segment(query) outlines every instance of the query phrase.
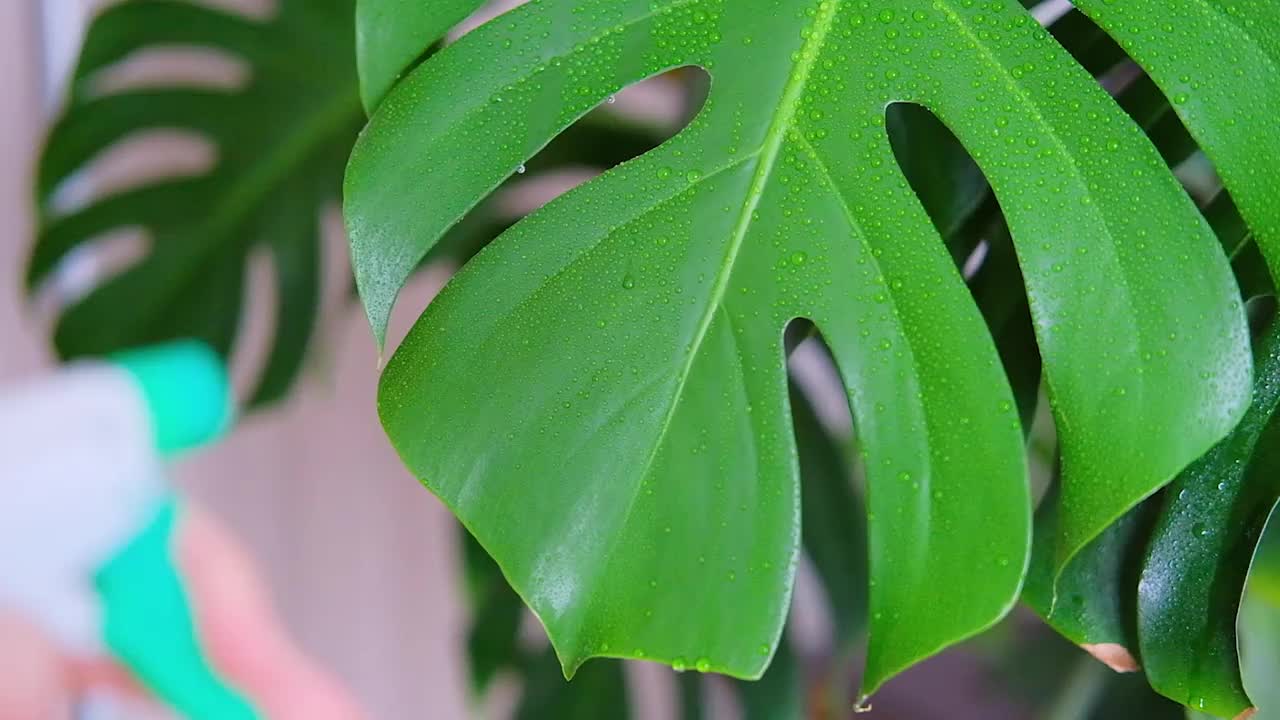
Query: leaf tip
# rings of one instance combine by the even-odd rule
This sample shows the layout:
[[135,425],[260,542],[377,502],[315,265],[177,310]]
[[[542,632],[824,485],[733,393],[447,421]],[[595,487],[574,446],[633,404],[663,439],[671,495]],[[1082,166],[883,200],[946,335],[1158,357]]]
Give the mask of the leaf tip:
[[381,307],[368,304],[366,308],[366,313],[377,351],[377,368],[380,372],[385,368],[386,358],[387,335],[390,322],[390,313]]
[[1127,648],[1115,643],[1099,643],[1095,644],[1084,644],[1080,646],[1095,658],[1117,673],[1130,673],[1140,670],[1140,665]]
[[560,663],[562,674],[566,682],[572,682],[578,671],[588,658],[579,656],[571,658],[561,655],[560,650],[553,645],[554,650]]

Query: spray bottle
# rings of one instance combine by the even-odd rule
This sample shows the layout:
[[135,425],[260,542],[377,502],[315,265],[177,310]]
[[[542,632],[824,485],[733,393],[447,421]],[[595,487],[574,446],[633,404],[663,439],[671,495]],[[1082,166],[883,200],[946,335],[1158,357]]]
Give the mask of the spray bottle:
[[222,361],[208,348],[196,342],[180,342],[70,365],[54,374],[12,387],[0,387],[0,604],[38,621],[69,651],[89,655],[111,654],[154,695],[185,717],[248,720],[259,717],[242,695],[219,678],[200,648],[189,599],[173,560],[173,530],[184,508],[165,481],[164,461],[217,440],[229,427],[235,410]]

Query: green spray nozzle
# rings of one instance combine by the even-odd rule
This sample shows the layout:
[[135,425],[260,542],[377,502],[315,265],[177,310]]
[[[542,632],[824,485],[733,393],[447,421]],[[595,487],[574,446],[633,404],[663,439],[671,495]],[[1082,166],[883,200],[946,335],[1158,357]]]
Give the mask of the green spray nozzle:
[[180,715],[191,720],[257,720],[259,715],[239,692],[221,679],[201,646],[188,592],[173,559],[175,537],[181,517],[178,505],[170,500],[161,507],[144,530],[99,570],[94,581],[103,603],[105,643],[115,657],[125,663],[139,680]]
[[152,421],[156,449],[163,455],[172,456],[207,445],[217,440],[230,428],[235,412],[230,383],[222,359],[205,343],[194,340],[184,340],[124,352],[111,356],[110,361],[129,372],[139,384],[146,401]]
[[[174,558],[177,527],[181,519],[179,501],[171,497],[161,502],[150,522],[99,569],[94,580],[103,607],[104,639],[107,646],[147,687],[181,715],[194,720],[255,720],[258,716],[240,693],[220,678],[201,645],[190,597]],[[208,345],[192,339],[127,351],[109,357],[111,363],[126,371],[136,382],[150,418],[155,452],[168,458],[213,443],[229,430],[234,416],[234,401],[223,360]]]

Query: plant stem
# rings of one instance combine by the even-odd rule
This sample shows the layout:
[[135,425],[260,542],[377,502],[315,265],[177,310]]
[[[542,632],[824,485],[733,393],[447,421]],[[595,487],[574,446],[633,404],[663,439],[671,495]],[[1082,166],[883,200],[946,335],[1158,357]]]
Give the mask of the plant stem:
[[1105,686],[1110,670],[1092,658],[1087,656],[1079,659],[1062,689],[1049,707],[1044,720],[1077,720],[1087,717]]

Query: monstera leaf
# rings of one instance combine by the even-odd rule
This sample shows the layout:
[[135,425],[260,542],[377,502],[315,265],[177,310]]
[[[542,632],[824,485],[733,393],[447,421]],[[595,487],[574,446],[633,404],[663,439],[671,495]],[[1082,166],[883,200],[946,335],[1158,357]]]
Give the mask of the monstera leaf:
[[[406,52],[376,61],[378,45],[363,46],[369,99],[391,86],[356,147],[347,173],[345,210],[358,286],[379,340],[404,279],[449,229],[555,136],[621,88],[672,68],[698,66],[712,75],[712,91],[700,116],[673,140],[564,196],[512,228],[466,266],[425,313],[387,366],[378,398],[383,424],[404,461],[468,526],[546,627],[568,674],[592,656],[634,657],[755,679],[767,668],[785,618],[800,535],[796,456],[786,391],[784,329],[799,317],[814,323],[840,367],[867,467],[870,565],[868,694],[905,667],[994,623],[1018,598],[1030,547],[1030,510],[1019,417],[991,337],[929,216],[899,169],[885,126],[888,104],[918,103],[941,119],[977,160],[1003,208],[1021,268],[1060,439],[1064,477],[1044,560],[1053,579],[1092,539],[1229,433],[1250,403],[1251,358],[1242,302],[1218,241],[1141,129],[1014,0],[908,0],[887,6],[862,0],[543,0],[489,22],[407,73]],[[1268,85],[1249,89],[1249,119],[1207,106],[1253,82],[1217,66],[1227,42],[1245,42],[1260,62],[1274,55],[1257,27],[1280,12],[1261,2],[1081,2],[1169,89],[1187,125],[1228,181],[1265,254],[1277,257],[1265,190],[1276,180],[1276,140],[1258,129],[1278,103]],[[402,32],[430,26],[431,5],[362,0],[362,23],[394,17]],[[433,33],[409,45],[424,50],[439,40]]]
[[[44,280],[70,252],[112,231],[142,228],[150,241],[144,258],[66,310],[57,323],[56,346],[63,356],[93,355],[175,337],[201,337],[226,354],[237,333],[249,254],[260,249],[272,257],[278,297],[274,345],[253,398],[259,402],[278,399],[300,367],[315,320],[319,293],[320,255],[318,228],[320,209],[338,199],[344,162],[363,119],[353,62],[352,0],[282,0],[274,17],[261,21],[179,0],[132,0],[111,7],[95,19],[87,35],[64,112],[51,131],[39,166],[37,191],[41,212],[39,235],[27,274],[32,287]],[[157,129],[193,133],[212,142],[217,157],[211,170],[99,194],[83,207],[64,213],[54,201],[65,183],[118,143]],[[144,52],[178,46],[214,51],[248,66],[248,82],[241,88],[210,88],[171,83],[101,93],[98,79],[112,66]]]

